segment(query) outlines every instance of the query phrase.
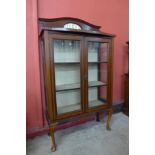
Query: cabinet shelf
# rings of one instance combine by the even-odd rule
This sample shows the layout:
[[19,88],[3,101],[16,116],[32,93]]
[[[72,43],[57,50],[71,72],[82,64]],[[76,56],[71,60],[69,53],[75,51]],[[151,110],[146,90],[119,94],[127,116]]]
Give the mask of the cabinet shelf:
[[93,101],[89,101],[89,107],[93,107],[100,106],[105,104],[107,103],[99,100],[95,100]]
[[[80,62],[53,62],[56,64],[61,64],[59,65],[63,64],[61,65],[66,64],[80,64]],[[99,61],[97,62],[88,62],[88,64],[95,64],[104,63],[108,63],[108,61]]]
[[95,62],[88,62],[89,64],[93,64],[104,63],[108,63],[108,61],[97,61]]
[[[71,84],[57,85],[56,87],[56,91],[61,91],[68,90],[79,89],[80,87],[80,83],[73,83],[75,84]],[[90,81],[88,84],[89,87],[106,86],[107,84],[108,83],[104,83],[100,81]]]
[[102,86],[106,86],[108,84],[100,81],[91,81],[89,82],[88,83],[88,87],[93,87]]
[[80,64],[80,62],[53,62],[56,64],[61,64],[59,65],[64,64]]

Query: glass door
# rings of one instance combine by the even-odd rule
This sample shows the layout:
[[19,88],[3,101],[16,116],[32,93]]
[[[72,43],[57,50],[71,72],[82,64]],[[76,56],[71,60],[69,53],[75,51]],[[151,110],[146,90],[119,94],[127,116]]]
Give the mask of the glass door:
[[83,88],[83,83],[81,79],[82,77],[82,72],[81,67],[82,63],[81,58],[82,60],[82,48],[81,37],[76,36],[72,37],[61,35],[56,35],[52,36],[52,47],[51,54],[53,57],[54,76],[55,86],[55,100],[56,118],[75,115],[81,113],[83,110],[83,102],[82,98],[83,92],[82,94]]
[[108,102],[107,103],[108,97],[108,77],[109,51],[109,42],[105,40],[101,39],[99,39],[87,38],[86,44],[87,49],[86,56],[87,63],[86,61],[86,73],[88,77],[87,80],[89,82],[86,82],[87,98],[86,100],[87,108],[88,111],[94,109],[106,106]]

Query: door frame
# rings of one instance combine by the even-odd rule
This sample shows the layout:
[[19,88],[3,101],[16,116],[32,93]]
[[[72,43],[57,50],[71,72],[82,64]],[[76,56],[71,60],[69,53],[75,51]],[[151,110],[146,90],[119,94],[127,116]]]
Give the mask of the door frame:
[[[49,34],[48,39],[49,37],[49,45],[50,43],[49,50],[50,59],[51,71],[51,78],[52,84],[51,88],[53,93],[53,106],[54,120],[57,120],[71,117],[76,116],[80,114],[84,113],[84,57],[83,46],[84,40],[83,42],[83,37],[79,35],[59,34]],[[55,72],[54,55],[54,49],[53,42],[55,39],[66,40],[75,40],[80,41],[80,78],[81,90],[80,88],[81,94],[81,109],[78,111],[73,111],[60,114],[59,115],[57,111],[56,96],[56,89],[55,76]]]
[[[110,38],[91,37],[85,37],[84,40],[84,60],[85,58],[84,64],[85,78],[86,76],[85,81],[85,102],[86,106],[85,104],[86,109],[85,107],[86,112],[95,112],[100,110],[103,109],[110,107],[112,104],[112,56],[113,52],[111,51],[113,51],[112,47],[113,47],[112,43],[112,39]],[[88,42],[94,42],[105,43],[109,43],[109,60],[107,64],[108,65],[107,68],[107,73],[108,71],[107,75],[108,77],[107,76],[107,81],[108,85],[106,86],[107,88],[107,104],[106,104],[99,106],[89,108],[88,97],[89,93],[88,95],[88,87],[89,89],[88,84]]]

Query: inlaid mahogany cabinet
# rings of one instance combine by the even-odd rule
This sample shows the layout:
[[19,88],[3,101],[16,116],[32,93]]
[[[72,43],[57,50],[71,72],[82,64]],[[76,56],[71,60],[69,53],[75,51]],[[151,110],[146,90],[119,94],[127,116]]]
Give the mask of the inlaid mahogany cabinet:
[[110,129],[110,122],[112,114],[112,77],[113,55],[113,40],[115,36],[111,34],[102,32],[100,31],[100,27],[89,23],[80,19],[71,18],[67,18],[45,19],[39,19],[39,30],[40,52],[40,63],[42,82],[43,98],[45,98],[46,107],[45,105],[47,119],[49,124],[50,133],[52,142],[52,151],[56,151],[56,144],[54,136],[54,133],[56,126],[63,122],[75,120],[88,115],[95,113],[97,117],[97,120],[99,120],[99,113],[105,110],[108,112],[107,123],[107,129]]

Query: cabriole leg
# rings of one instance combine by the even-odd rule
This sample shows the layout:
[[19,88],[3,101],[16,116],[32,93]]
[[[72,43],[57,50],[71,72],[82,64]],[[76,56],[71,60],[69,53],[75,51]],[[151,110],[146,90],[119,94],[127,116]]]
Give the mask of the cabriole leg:
[[107,130],[111,130],[110,125],[110,123],[112,115],[112,109],[109,109],[108,112],[107,121],[107,125],[106,126]]
[[53,124],[49,126],[51,139],[52,144],[51,148],[52,152],[56,151],[56,145],[55,138],[54,134],[56,126],[57,125]]

